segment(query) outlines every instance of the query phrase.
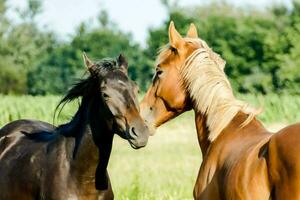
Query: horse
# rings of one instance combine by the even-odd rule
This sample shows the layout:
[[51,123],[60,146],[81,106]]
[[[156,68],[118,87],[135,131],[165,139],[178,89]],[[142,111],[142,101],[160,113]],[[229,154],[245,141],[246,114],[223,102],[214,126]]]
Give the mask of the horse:
[[102,199],[109,200],[114,198],[107,170],[113,139],[115,133],[127,140],[134,149],[144,147],[147,143],[149,131],[139,113],[139,106],[137,98],[137,85],[127,76],[128,66],[125,57],[121,55],[116,59],[104,59],[93,63],[84,53],[84,62],[89,72],[89,76],[75,84],[58,104],[58,108],[67,103],[81,97],[81,101],[75,116],[67,123],[56,127],[48,123],[35,120],[18,120],[5,125],[0,131],[0,200],[53,199],[57,200],[76,199]]
[[161,49],[157,58],[156,72],[152,82],[140,105],[142,116],[150,128],[152,136],[156,128],[188,110],[193,110],[195,114],[195,123],[203,160],[200,167],[193,194],[195,199],[208,200],[240,199],[244,200],[251,199],[259,200],[278,199],[300,199],[300,123],[291,125],[275,133],[270,133],[256,117],[261,111],[250,106],[245,102],[237,99],[234,95],[229,81],[224,71],[225,61],[207,45],[205,41],[198,37],[197,29],[194,24],[190,24],[186,37],[182,37],[176,29],[172,21],[169,26],[169,43]]

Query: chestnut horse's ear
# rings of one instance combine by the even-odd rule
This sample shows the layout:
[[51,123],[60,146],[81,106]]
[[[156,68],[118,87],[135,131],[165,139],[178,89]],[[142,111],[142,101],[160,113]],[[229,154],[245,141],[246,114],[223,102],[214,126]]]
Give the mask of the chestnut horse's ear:
[[171,21],[169,27],[169,42],[171,46],[172,47],[176,49],[180,48],[183,42],[183,40],[182,36],[178,33],[176,29],[173,21]]
[[187,33],[187,37],[190,38],[198,38],[198,35],[196,26],[192,23],[191,22],[189,29]]
[[120,54],[117,59],[118,65],[121,69],[123,72],[127,74],[128,70],[128,63],[126,57],[121,54]]
[[95,73],[94,72],[94,69],[95,65],[94,64],[87,56],[85,52],[83,52],[83,58],[85,67],[88,69],[91,74]]

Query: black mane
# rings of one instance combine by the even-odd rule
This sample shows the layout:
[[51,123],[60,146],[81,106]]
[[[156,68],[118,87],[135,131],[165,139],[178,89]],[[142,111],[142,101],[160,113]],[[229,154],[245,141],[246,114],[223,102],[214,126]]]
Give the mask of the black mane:
[[82,138],[84,134],[89,123],[89,116],[88,112],[91,105],[91,101],[96,98],[100,98],[99,91],[99,87],[100,83],[105,75],[109,72],[114,70],[119,69],[115,60],[111,59],[102,59],[94,64],[96,70],[90,76],[85,79],[79,80],[67,93],[61,100],[56,107],[54,117],[57,111],[61,107],[58,116],[66,104],[76,99],[81,98],[80,104],[76,113],[73,117],[72,120],[65,124],[60,125],[52,132],[41,132],[28,134],[23,132],[27,137],[33,140],[42,141],[49,141],[54,140],[57,136],[62,135],[66,137],[75,137],[75,147],[73,153],[73,157],[75,157]]
[[93,95],[94,91],[94,89],[98,87],[103,77],[107,72],[112,71],[116,69],[118,69],[117,64],[115,60],[110,58],[105,58],[95,63],[95,71],[88,78],[84,79],[81,80],[74,84],[74,85],[67,93],[59,103],[56,108],[55,111],[63,104],[62,108],[66,103],[68,103],[80,97],[84,97],[88,96]]

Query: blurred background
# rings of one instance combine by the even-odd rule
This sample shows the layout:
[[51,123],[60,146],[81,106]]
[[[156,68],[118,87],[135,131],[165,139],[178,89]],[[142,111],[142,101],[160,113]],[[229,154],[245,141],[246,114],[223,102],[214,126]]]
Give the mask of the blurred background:
[[[134,0],[9,0],[0,0],[0,127],[12,120],[23,118],[30,118],[53,122],[53,111],[60,98],[76,80],[83,77],[84,69],[81,52],[85,51],[94,60],[106,57],[115,57],[122,52],[129,60],[129,74],[140,86],[142,97],[153,76],[155,58],[160,47],[168,42],[168,25],[172,19],[181,34],[185,35],[190,23],[195,23],[200,37],[206,41],[213,50],[220,54],[227,62],[225,70],[238,97],[257,107],[264,107],[264,112],[257,117],[271,130],[277,130],[287,124],[300,121],[300,1],[284,0],[264,0],[247,2],[242,0],[212,1],[204,0],[151,0],[146,1]],[[160,128],[155,136],[151,137],[147,147],[138,151],[132,150],[126,142],[116,137],[109,170],[117,199],[192,199],[192,192],[201,161],[201,154],[195,131],[193,113],[188,112]],[[77,107],[76,102],[65,108],[59,119],[54,124],[59,124],[70,119]]]
[[0,0],[0,93],[7,94],[26,94],[35,95],[60,94],[64,92],[74,80],[82,75],[83,68],[82,61],[82,52],[85,51],[91,58],[116,57],[121,51],[129,58],[130,68],[130,76],[139,83],[143,91],[151,80],[155,57],[160,46],[167,43],[167,28],[170,20],[174,20],[176,27],[184,36],[191,21],[197,25],[200,37],[204,40],[227,61],[226,72],[237,92],[242,93],[280,93],[299,94],[300,74],[300,1],[274,1],[266,0],[247,3],[238,0],[218,1],[184,0],[180,1],[162,0],[146,1],[130,0],[126,1],[108,0],[88,0],[84,1],[76,0]]

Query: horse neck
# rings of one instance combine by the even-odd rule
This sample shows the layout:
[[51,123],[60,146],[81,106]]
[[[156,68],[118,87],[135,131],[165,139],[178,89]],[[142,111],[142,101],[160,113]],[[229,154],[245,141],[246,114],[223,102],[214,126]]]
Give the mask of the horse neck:
[[214,145],[214,147],[219,146],[225,146],[232,145],[232,142],[236,141],[247,140],[247,142],[251,142],[251,138],[264,138],[270,136],[269,132],[265,129],[261,122],[254,118],[246,125],[244,127],[240,127],[246,119],[247,121],[248,115],[241,111],[239,111],[233,118],[229,123],[221,132],[215,140],[211,141],[209,138],[210,131],[207,126],[206,121],[206,116],[205,116],[199,112],[195,112],[195,120],[197,132],[198,140],[201,150],[203,158],[211,146]]
[[[205,154],[212,141],[216,140],[225,128],[233,121],[235,117],[238,112],[243,110],[243,104],[234,98],[232,91],[224,92],[219,92],[213,88],[211,88],[211,92],[206,91],[203,93],[195,91],[190,97],[192,100],[192,106],[195,113],[195,120],[199,142],[203,155]],[[201,87],[206,87],[201,85],[199,90],[202,90]],[[196,98],[201,97],[201,100]],[[246,113],[245,116],[249,116]]]
[[88,115],[90,103],[84,97],[78,110],[70,122],[59,127],[58,131],[67,138],[68,143],[67,144],[68,151],[70,156],[70,169],[72,174],[79,180],[81,178],[78,176],[85,176],[86,172],[88,172],[90,167],[94,165],[97,160],[95,155],[97,155],[97,148],[93,143],[92,136],[89,129],[88,130],[89,119]]
[[106,168],[108,164],[112,143],[113,134],[110,130],[109,122],[105,113],[101,108],[102,101],[94,97],[90,102],[87,114],[87,120],[90,128],[86,128],[84,133],[80,141],[76,155],[73,159],[71,163],[71,169],[72,177],[76,182],[80,190],[84,191],[88,191],[95,192],[95,178],[96,180],[96,190],[97,188],[97,171],[100,171],[98,177],[99,175],[101,181],[106,180],[106,177],[101,177],[106,175]]
[[80,184],[85,183],[83,184],[91,183],[94,187],[94,181],[95,173],[98,162],[98,150],[95,144],[94,145],[92,134],[89,129],[87,129],[81,140],[81,143],[77,151],[76,156],[71,162],[71,170],[72,176],[76,181],[76,182]]
[[[113,117],[105,104],[98,95],[98,98],[94,98],[94,99],[91,103],[91,108],[89,114],[89,121],[93,140],[98,150],[98,164],[96,169],[95,180],[95,185],[97,190],[104,190],[108,188],[109,178],[107,174],[107,168],[111,152],[114,134],[113,129]],[[97,96],[97,94],[94,95]]]
[[195,122],[197,133],[198,141],[201,149],[202,155],[203,158],[211,142],[210,141],[208,138],[209,134],[209,131],[206,125],[206,121],[205,116],[203,116],[200,112],[196,112],[195,110]]
[[[226,126],[231,123],[235,116],[238,112],[240,108],[234,105],[232,106],[229,104],[224,106],[223,102],[228,100],[225,98],[219,97],[213,104],[215,105],[209,105],[204,109],[196,103],[193,103],[193,107],[195,114],[195,120],[198,136],[199,143],[201,147],[203,153],[205,153],[207,149],[211,142],[215,140],[221,133]],[[220,127],[219,124],[224,124]]]
[[218,137],[221,133],[232,121],[239,112],[245,113],[248,116],[245,122],[241,122],[242,126],[250,122],[256,114],[256,111],[250,107],[246,103],[236,99],[234,95],[230,84],[223,70],[222,66],[219,66],[218,64],[207,50],[203,49],[198,49],[187,59],[185,65],[181,69],[181,75],[186,89],[196,114],[196,122],[198,131],[200,135],[198,137],[201,145],[203,149],[207,149],[207,146]]

